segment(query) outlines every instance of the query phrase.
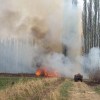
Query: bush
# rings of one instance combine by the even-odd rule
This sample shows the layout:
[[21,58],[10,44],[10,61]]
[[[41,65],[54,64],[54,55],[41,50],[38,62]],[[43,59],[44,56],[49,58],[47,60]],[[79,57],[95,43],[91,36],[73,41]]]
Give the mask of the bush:
[[92,69],[89,73],[89,79],[93,82],[95,82],[100,83],[100,68],[99,67],[95,69]]

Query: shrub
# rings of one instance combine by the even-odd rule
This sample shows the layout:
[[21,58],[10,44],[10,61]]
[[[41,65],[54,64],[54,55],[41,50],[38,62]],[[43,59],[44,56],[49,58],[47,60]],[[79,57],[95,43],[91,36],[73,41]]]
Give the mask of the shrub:
[[94,82],[100,83],[100,68],[99,67],[95,69],[92,69],[89,73],[89,79]]

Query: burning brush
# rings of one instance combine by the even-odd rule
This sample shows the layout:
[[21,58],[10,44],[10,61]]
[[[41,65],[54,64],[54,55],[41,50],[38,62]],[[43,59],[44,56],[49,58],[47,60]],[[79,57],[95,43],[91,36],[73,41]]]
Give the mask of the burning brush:
[[54,69],[45,67],[41,67],[39,68],[38,68],[35,74],[37,75],[35,76],[39,76],[38,77],[40,76],[47,77],[59,77],[60,76],[57,71],[54,71]]

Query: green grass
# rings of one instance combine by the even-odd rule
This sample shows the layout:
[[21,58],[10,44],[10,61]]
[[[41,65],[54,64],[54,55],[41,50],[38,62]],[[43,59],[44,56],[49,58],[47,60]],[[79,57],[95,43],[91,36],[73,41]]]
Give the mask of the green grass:
[[69,95],[68,91],[69,91],[72,86],[72,82],[70,81],[65,81],[63,85],[61,86],[60,91],[60,96],[61,94],[60,98],[61,96],[60,100],[67,100],[67,99]]
[[30,80],[38,80],[40,78],[27,77],[0,77],[0,90],[3,89],[7,88],[8,86],[12,86],[12,82],[14,82],[14,84],[18,83],[19,82],[26,82]]

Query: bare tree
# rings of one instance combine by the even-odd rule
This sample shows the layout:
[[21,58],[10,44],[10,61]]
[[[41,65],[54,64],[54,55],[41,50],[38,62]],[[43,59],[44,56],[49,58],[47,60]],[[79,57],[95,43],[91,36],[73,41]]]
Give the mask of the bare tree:
[[84,4],[83,13],[83,28],[84,40],[84,45],[85,47],[84,52],[88,52],[85,50],[87,50],[86,43],[86,39],[87,27],[87,0],[84,0]]
[[89,0],[87,3],[87,0],[84,0],[83,15],[83,27],[84,41],[85,53],[88,53],[89,49],[93,47],[98,47],[99,46],[100,48],[100,0]]

